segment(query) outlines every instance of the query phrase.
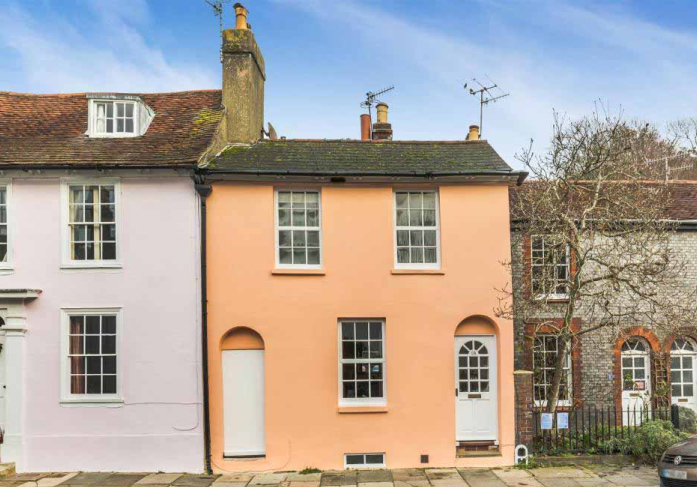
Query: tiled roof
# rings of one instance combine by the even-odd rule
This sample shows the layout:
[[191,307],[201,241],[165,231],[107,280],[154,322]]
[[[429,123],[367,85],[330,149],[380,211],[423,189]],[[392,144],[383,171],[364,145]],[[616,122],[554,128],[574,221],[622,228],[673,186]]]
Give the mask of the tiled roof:
[[220,90],[208,90],[157,94],[135,94],[154,111],[155,115],[146,133],[138,137],[116,138],[91,138],[86,136],[88,100],[86,94],[40,95],[0,92],[0,166],[101,165],[166,166],[194,164],[209,145],[223,114]]
[[[660,182],[647,182],[644,184],[654,185],[667,184],[670,201],[667,206],[668,218],[677,221],[697,221],[697,181],[669,181],[668,183]],[[539,181],[529,180],[519,187],[510,187],[509,192],[509,197],[511,208],[511,216],[515,221],[516,215],[516,195],[521,191],[534,191],[535,187],[541,184]]]
[[454,173],[462,174],[503,173],[517,175],[486,141],[459,141],[455,142],[324,140],[264,140],[250,146],[231,146],[209,164],[208,169],[213,172],[291,174],[361,174],[418,175]]

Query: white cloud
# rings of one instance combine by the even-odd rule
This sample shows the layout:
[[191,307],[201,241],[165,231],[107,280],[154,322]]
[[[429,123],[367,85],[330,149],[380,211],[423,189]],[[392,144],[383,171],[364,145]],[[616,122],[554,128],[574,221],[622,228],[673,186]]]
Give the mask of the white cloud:
[[87,11],[91,28],[88,34],[83,26],[74,24],[70,19],[53,14],[50,22],[40,22],[29,10],[14,2],[0,7],[0,16],[3,20],[3,27],[0,31],[0,48],[16,56],[22,75],[21,91],[44,92],[114,91],[137,92],[170,91],[218,87],[220,77],[209,69],[198,66],[180,65],[167,60],[161,50],[148,44],[138,28],[147,28],[149,15],[146,3],[142,0],[127,2],[89,0]]

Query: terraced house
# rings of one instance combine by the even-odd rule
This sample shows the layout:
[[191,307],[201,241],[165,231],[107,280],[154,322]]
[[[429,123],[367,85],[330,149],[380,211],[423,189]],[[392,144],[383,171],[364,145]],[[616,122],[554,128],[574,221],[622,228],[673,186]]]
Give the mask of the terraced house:
[[[230,84],[241,83],[232,92],[253,94],[234,104],[239,123],[228,128],[228,148],[200,166],[205,198],[211,451],[210,466],[217,472],[253,470],[301,469],[309,465],[323,469],[431,466],[475,466],[512,464],[514,448],[513,359],[513,323],[493,317],[498,295],[495,289],[507,281],[500,261],[510,258],[508,187],[525,177],[508,166],[472,126],[468,141],[422,142],[394,140],[386,105],[379,106],[376,124],[362,116],[362,140],[262,140],[264,61],[253,35],[243,20],[237,29],[224,32],[223,62],[250,76],[229,78]],[[240,57],[236,48],[242,44],[247,55]]]

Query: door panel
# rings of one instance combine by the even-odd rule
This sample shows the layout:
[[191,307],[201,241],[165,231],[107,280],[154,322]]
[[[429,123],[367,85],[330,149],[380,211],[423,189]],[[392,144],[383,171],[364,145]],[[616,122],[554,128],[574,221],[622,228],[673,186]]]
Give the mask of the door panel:
[[224,455],[229,457],[240,456],[260,456],[265,455],[264,392],[264,350],[224,350],[222,354],[223,370],[224,431]]
[[688,407],[697,413],[697,404],[695,386],[695,367],[697,359],[697,354],[681,352],[682,353],[671,352],[671,393],[672,403],[681,406]]
[[650,406],[651,388],[651,381],[650,358],[648,352],[622,352],[622,393],[623,425],[638,425],[642,423]]
[[494,336],[483,335],[455,336],[456,441],[467,441],[498,440],[498,405],[496,355],[496,340]]

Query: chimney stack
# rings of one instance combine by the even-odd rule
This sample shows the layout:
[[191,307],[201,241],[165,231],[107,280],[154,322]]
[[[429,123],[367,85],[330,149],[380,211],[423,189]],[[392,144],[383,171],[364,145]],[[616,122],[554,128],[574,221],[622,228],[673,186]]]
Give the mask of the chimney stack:
[[375,140],[392,140],[393,134],[392,128],[390,123],[388,123],[388,105],[382,102],[377,104],[376,108],[377,112],[377,121],[373,124],[372,139]]
[[371,119],[370,114],[361,114],[360,118],[361,138],[362,141],[366,141],[371,139],[370,133]]
[[222,101],[226,109],[224,124],[225,143],[253,143],[262,138],[264,121],[264,99],[265,65],[264,60],[247,20],[248,10],[242,5],[237,2],[234,6],[236,15],[236,28],[224,30],[222,50],[223,60],[223,74]]
[[479,130],[479,126],[477,125],[470,125],[469,130],[468,136],[467,136],[466,140],[479,140],[480,136]]

